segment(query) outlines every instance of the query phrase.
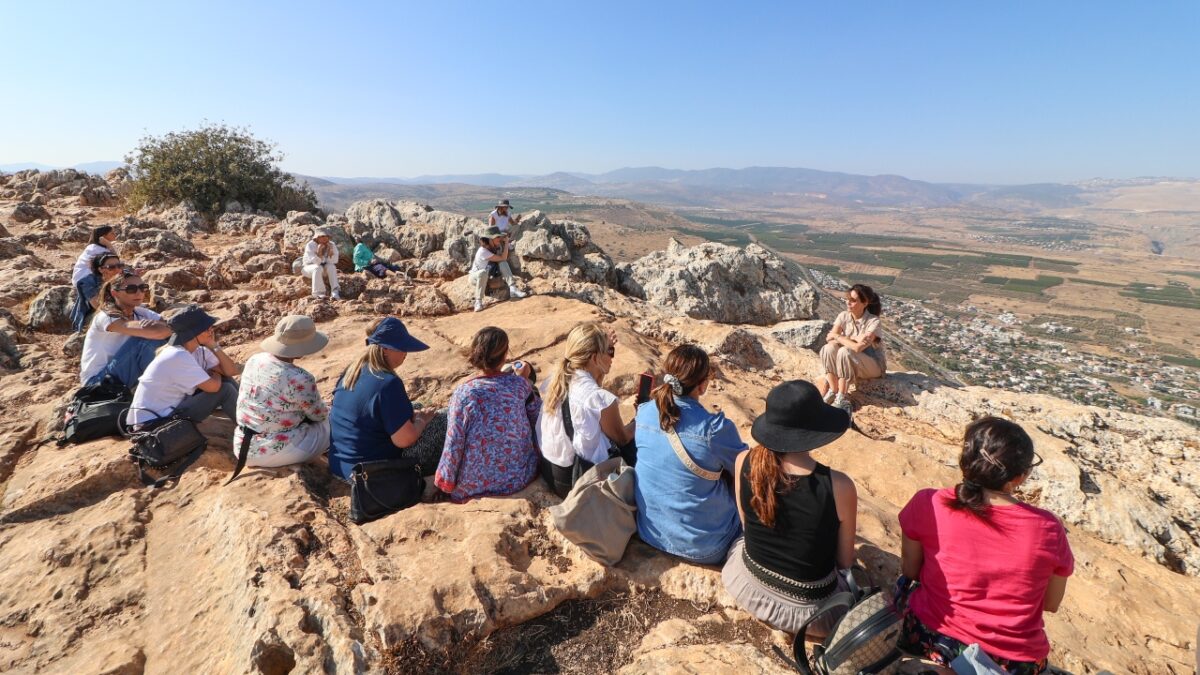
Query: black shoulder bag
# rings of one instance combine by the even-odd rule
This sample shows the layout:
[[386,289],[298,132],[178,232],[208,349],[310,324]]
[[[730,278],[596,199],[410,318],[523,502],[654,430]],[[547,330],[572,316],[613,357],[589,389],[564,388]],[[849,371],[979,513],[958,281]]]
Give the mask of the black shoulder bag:
[[120,420],[127,410],[132,400],[132,393],[113,378],[106,378],[96,384],[83,386],[76,391],[64,414],[64,427],[61,435],[56,442],[59,448],[69,443],[77,444],[105,437],[121,435]]
[[[179,476],[197,460],[207,447],[207,439],[199,430],[194,422],[187,418],[171,416],[150,420],[130,436],[133,444],[129,452],[132,461],[137,465],[139,476],[144,484],[157,489],[172,481],[178,480]],[[154,480],[146,475],[146,468],[168,472],[160,478]]]
[[425,487],[420,465],[414,457],[402,457],[397,459],[364,462],[354,465],[350,476],[351,492],[350,519],[357,524],[369,522],[412,506],[419,503]]

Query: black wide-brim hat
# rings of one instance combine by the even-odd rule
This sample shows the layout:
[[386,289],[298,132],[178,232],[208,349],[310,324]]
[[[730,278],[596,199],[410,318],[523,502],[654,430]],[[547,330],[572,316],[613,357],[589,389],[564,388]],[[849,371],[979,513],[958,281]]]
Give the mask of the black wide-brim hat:
[[846,432],[850,424],[850,416],[846,411],[824,403],[818,389],[808,381],[794,380],[779,384],[768,393],[766,400],[766,410],[752,424],[751,435],[755,441],[772,450],[779,452],[804,452],[813,450],[835,441]]

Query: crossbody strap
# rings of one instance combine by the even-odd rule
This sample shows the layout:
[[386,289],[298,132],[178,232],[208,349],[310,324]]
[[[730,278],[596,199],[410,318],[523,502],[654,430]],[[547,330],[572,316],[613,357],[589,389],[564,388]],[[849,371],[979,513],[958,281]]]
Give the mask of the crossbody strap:
[[242,439],[238,453],[236,466],[231,476],[225,484],[228,485],[234,481],[245,467],[249,452],[249,447],[254,436],[259,433],[244,425],[240,425],[242,433]]
[[671,427],[666,434],[673,450],[683,465],[699,478],[711,481],[716,481],[720,479],[721,475],[720,471],[710,471],[698,466],[686,451],[674,427]]
[[573,442],[574,432],[573,423],[571,419],[571,410],[569,402],[569,389],[564,394],[563,400],[561,406],[560,411],[565,432],[569,439]]

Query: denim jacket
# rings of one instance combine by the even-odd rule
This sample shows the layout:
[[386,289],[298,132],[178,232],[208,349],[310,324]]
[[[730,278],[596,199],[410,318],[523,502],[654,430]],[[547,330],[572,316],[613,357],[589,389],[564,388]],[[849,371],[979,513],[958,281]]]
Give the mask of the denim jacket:
[[[733,541],[742,532],[732,488],[724,478],[712,481],[698,477],[682,464],[671,447],[667,434],[661,429],[657,404],[651,401],[640,406],[636,418],[636,440],[638,451],[636,491],[638,535],[647,543],[656,548],[694,562],[712,564],[721,562]],[[735,425],[721,413],[711,413],[693,398],[675,397],[682,414],[675,428],[685,449],[695,463],[710,471],[724,471],[733,474],[737,455],[747,447],[741,440]]]

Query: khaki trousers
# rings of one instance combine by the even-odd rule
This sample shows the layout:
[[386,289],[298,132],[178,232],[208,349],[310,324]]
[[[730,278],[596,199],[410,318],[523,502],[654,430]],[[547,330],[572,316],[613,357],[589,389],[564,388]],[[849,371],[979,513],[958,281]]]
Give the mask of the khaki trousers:
[[847,379],[852,383],[881,377],[885,372],[876,359],[863,353],[854,351],[835,342],[830,342],[825,344],[820,351],[820,358],[824,374],[832,373],[840,379]]

